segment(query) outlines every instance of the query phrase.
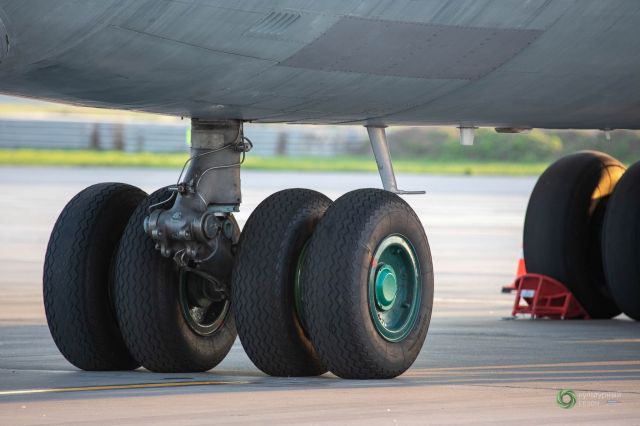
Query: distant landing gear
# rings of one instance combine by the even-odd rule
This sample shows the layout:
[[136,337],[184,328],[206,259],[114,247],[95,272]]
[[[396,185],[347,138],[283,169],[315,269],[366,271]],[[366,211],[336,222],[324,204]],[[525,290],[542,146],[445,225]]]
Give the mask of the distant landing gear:
[[241,203],[239,166],[252,143],[244,138],[240,121],[202,122],[194,119],[190,165],[177,185],[159,190],[148,197],[138,189],[120,184],[104,184],[84,190],[66,207],[53,232],[45,266],[45,297],[50,328],[61,351],[74,365],[84,369],[132,369],[141,365],[155,373],[207,371],[223,361],[238,334],[248,355],[258,368],[273,376],[314,376],[330,371],[343,378],[378,379],[395,377],[407,370],[418,356],[428,331],[433,303],[433,271],[428,239],[418,218],[398,192],[384,133],[382,128],[368,129],[386,190],[368,189],[350,192],[335,202],[312,190],[292,189],[278,192],[261,203],[250,217],[241,236],[233,215]]
[[567,156],[552,164],[540,177],[530,198],[524,228],[524,255],[528,272],[550,276],[564,284],[576,297],[592,318],[611,318],[623,311],[632,318],[640,319],[640,271],[637,267],[637,256],[640,251],[637,235],[640,231],[640,169],[637,165],[625,172],[625,167],[615,159],[603,153],[586,151]]
[[570,289],[592,318],[610,318],[620,313],[605,283],[600,250],[600,241],[603,219],[609,197],[625,169],[617,160],[605,154],[594,152],[580,152],[563,158],[554,163],[540,176],[529,201],[524,228],[524,254],[528,272],[546,275],[558,280]]

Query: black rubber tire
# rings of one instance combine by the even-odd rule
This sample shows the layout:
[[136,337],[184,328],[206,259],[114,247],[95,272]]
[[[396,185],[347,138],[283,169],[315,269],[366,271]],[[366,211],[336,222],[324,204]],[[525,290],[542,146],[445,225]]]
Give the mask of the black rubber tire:
[[144,232],[143,222],[148,213],[149,206],[169,199],[171,193],[165,188],[155,192],[135,210],[123,234],[116,258],[115,275],[115,302],[117,318],[125,341],[131,353],[143,367],[151,371],[166,373],[189,372],[200,372],[210,370],[223,360],[231,348],[236,337],[235,323],[231,311],[227,316],[222,326],[212,335],[202,336],[193,331],[183,316],[179,299],[179,280],[178,269],[173,259],[165,258],[156,250],[154,241]]
[[129,370],[137,368],[139,364],[130,354],[122,338],[114,312],[111,291],[113,281],[112,262],[121,235],[134,209],[146,197],[146,193],[136,187],[119,183],[103,183],[88,187],[75,196],[65,207],[58,218],[51,235],[46,252],[43,279],[43,293],[47,322],[53,339],[63,356],[72,364],[80,369],[93,371],[108,370]]
[[640,322],[640,261],[639,257],[640,249],[640,161],[629,168],[618,183],[610,199],[604,220],[602,252],[605,274],[608,286],[617,304],[626,315]]
[[547,275],[566,285],[580,302],[592,318],[611,318],[619,314],[620,310],[614,301],[606,285],[602,266],[601,249],[602,226],[609,197],[625,168],[621,163],[606,154],[589,151],[585,151],[563,157],[551,165],[538,179],[528,204],[525,221],[523,243],[527,272]]
[[232,289],[235,317],[239,336],[246,353],[255,365],[267,375],[286,377],[321,375],[327,371],[320,361],[312,344],[305,332],[297,314],[294,293],[294,286],[298,260],[315,227],[331,204],[331,200],[320,193],[305,189],[289,189],[272,194],[256,208],[248,220],[243,230],[234,268]]
[[[416,359],[426,338],[431,316],[433,301],[433,270],[430,250],[426,234],[418,217],[406,202],[393,193],[377,189],[362,189],[345,194],[330,207],[316,229],[309,244],[302,268],[302,303],[309,334],[322,362],[333,374],[346,379],[383,379],[396,377],[406,371]],[[368,308],[368,276],[373,254],[381,241],[391,234],[400,234],[408,238],[414,247],[421,271],[420,278],[422,297],[416,322],[407,336],[401,341],[391,342],[383,338],[376,330]]]

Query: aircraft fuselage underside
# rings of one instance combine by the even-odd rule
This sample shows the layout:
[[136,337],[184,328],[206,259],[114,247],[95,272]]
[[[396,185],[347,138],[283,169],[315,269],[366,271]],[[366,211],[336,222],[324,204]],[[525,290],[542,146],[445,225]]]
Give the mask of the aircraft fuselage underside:
[[91,106],[137,110],[199,118],[266,122],[347,123],[382,125],[452,125],[521,128],[640,128],[640,4],[634,1],[600,0],[535,0],[515,4],[508,0],[467,2],[443,0],[420,2],[407,0],[275,1],[153,1],[96,0],[90,1],[0,0],[0,92]]

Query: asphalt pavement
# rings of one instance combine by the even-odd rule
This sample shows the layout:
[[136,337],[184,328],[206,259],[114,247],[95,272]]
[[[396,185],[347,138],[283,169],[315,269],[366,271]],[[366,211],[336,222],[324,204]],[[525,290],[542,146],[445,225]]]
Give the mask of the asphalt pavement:
[[[258,423],[289,424],[516,424],[640,424],[640,325],[622,315],[610,321],[553,321],[510,318],[514,295],[500,294],[500,288],[513,280],[520,254],[524,213],[535,179],[519,177],[454,177],[399,175],[400,189],[427,191],[426,195],[405,196],[422,221],[430,241],[435,268],[435,297],[433,318],[425,346],[412,369],[399,378],[385,381],[347,381],[329,374],[316,378],[288,379],[267,377],[253,366],[237,341],[228,357],[213,371],[197,374],[153,374],[142,369],[132,372],[81,372],[61,357],[49,334],[44,315],[41,290],[42,265],[49,233],[61,209],[74,194],[94,182],[115,181],[132,183],[148,191],[175,182],[178,171],[144,169],[0,167],[0,425],[29,424],[159,424],[235,424]],[[326,173],[283,173],[243,171],[243,206],[237,217],[241,225],[259,202],[277,190],[294,187],[314,188],[334,199],[351,189],[381,186],[376,174]],[[572,390],[577,398],[575,406],[563,409],[557,402],[559,390]]]

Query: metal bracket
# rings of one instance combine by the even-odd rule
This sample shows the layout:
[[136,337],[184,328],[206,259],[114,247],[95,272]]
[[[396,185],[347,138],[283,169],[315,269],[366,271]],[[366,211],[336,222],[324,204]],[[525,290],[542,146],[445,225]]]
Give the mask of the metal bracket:
[[461,126],[459,127],[460,139],[460,144],[464,146],[473,146],[474,143],[476,127]]
[[407,191],[398,189],[393,167],[385,130],[385,127],[375,126],[366,126],[382,182],[384,189],[391,192],[402,195],[425,194],[427,191]]
[[233,239],[228,230],[234,227],[231,212],[238,211],[241,200],[240,183],[240,166],[244,159],[245,154],[252,146],[251,142],[243,136],[243,127],[241,121],[202,121],[194,119],[192,123],[192,138],[191,155],[179,177],[178,184],[170,188],[173,192],[171,199],[166,201],[174,201],[168,209],[165,203],[154,205],[144,223],[144,228],[147,233],[156,243],[156,247],[164,257],[173,257],[181,267],[191,263],[200,264],[210,262],[217,254],[221,241],[227,243]]

